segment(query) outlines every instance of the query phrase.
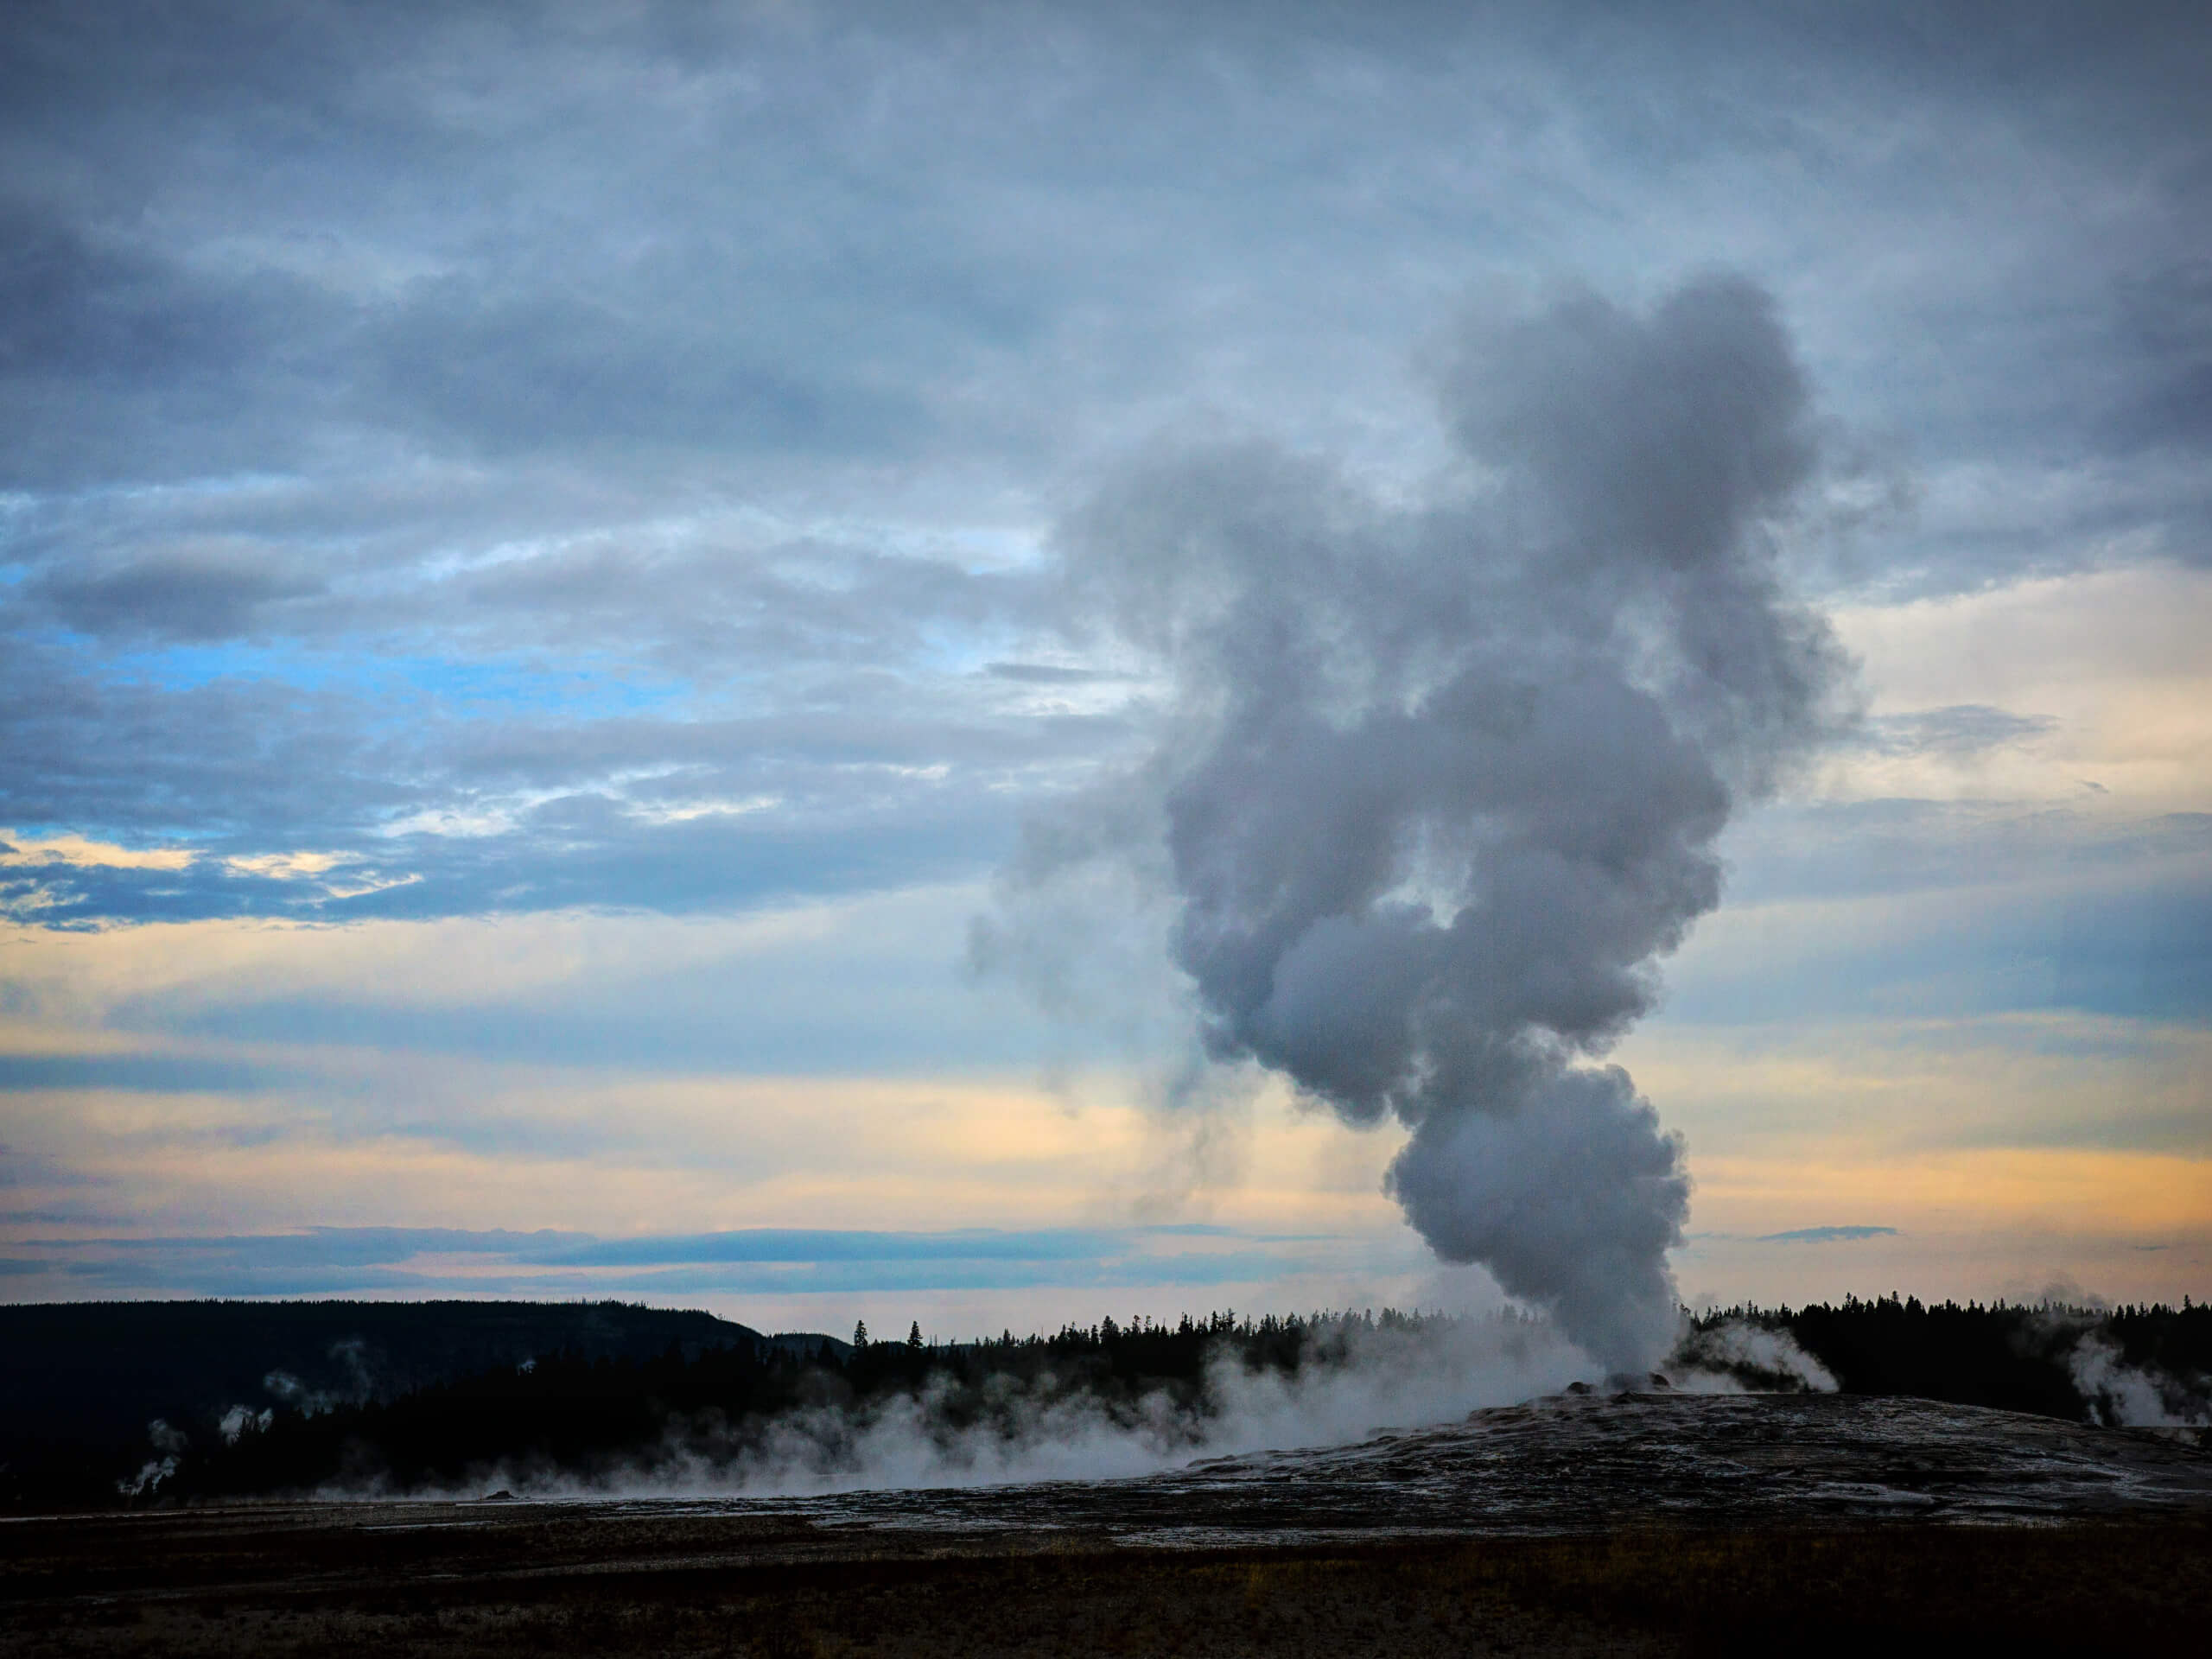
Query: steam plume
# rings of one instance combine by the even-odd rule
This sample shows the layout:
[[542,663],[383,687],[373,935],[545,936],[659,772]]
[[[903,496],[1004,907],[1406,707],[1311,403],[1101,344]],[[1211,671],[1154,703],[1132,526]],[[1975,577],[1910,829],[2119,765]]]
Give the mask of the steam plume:
[[1737,805],[1759,794],[1827,722],[1842,660],[1822,620],[1787,600],[1777,579],[1773,532],[1815,471],[1804,382],[1767,296],[1743,280],[1696,281],[1640,315],[1583,296],[1509,325],[1467,328],[1438,380],[1463,474],[1422,502],[1385,503],[1325,466],[1258,444],[1155,454],[1126,470],[1063,528],[1066,573],[1078,611],[1160,663],[1170,690],[1157,748],[1136,776],[1034,837],[1016,887],[1065,848],[1109,838],[1135,795],[1147,805],[1133,861],[1154,872],[1173,903],[1171,952],[1194,987],[1205,1050],[1217,1061],[1255,1060],[1362,1125],[1395,1116],[1414,1131],[1389,1174],[1389,1189],[1440,1257],[1483,1263],[1510,1294],[1549,1308],[1580,1346],[1622,1370],[1648,1364],[1673,1337],[1676,1296],[1664,1255],[1680,1238],[1689,1193],[1681,1147],[1619,1067],[1595,1063],[1654,1001],[1656,963],[1721,893],[1714,842]]

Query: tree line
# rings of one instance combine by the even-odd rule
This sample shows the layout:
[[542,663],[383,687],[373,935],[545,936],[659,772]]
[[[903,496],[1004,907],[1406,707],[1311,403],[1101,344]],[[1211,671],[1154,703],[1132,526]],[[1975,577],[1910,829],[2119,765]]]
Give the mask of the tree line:
[[[2202,1408],[2212,1383],[2212,1304],[2132,1304],[2101,1310],[2042,1304],[1947,1300],[1933,1304],[1893,1293],[1882,1298],[1770,1308],[1745,1305],[1707,1312],[1692,1320],[1693,1331],[1707,1332],[1733,1323],[1788,1333],[1802,1350],[1826,1367],[1844,1392],[1878,1395],[1909,1395],[2088,1422],[2120,1421],[2116,1401],[2097,1385],[2123,1373],[2150,1385],[2164,1384],[2175,1406]],[[1776,1381],[1746,1367],[1746,1382]]]

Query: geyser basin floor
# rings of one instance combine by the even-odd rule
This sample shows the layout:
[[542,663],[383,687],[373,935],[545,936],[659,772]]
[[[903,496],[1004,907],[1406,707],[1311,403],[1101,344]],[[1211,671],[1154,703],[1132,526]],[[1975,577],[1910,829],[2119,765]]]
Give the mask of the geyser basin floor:
[[1313,1542],[1332,1538],[1576,1531],[1632,1523],[1758,1526],[1915,1519],[1961,1522],[2050,1521],[2174,1508],[2212,1510],[2212,1459],[2188,1436],[2086,1428],[2044,1418],[1909,1399],[1849,1396],[1642,1395],[1565,1396],[1477,1412],[1460,1423],[1382,1433],[1359,1445],[1211,1459],[1145,1478],[926,1491],[857,1492],[789,1506],[825,1524],[1020,1529],[1103,1535],[1122,1543]]
[[1221,1460],[1146,1479],[800,1499],[289,1504],[0,1522],[0,1648],[13,1654],[411,1652],[833,1654],[1680,1652],[1792,1644],[1802,1651],[1921,1637],[2004,1641],[2018,1650],[2100,1651],[2200,1633],[2212,1616],[2212,1455],[2177,1440],[1924,1402],[1835,1397],[1640,1395],[1546,1401],[1344,1448]]

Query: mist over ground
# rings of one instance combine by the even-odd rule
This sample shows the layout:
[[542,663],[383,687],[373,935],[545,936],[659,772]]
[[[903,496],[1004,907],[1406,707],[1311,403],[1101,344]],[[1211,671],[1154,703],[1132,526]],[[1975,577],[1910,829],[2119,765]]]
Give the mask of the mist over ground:
[[[1134,1320],[950,1344],[907,1338],[849,1343],[808,1332],[768,1336],[702,1315],[612,1305],[150,1304],[19,1310],[3,1323],[48,1326],[40,1370],[0,1365],[0,1501],[13,1509],[161,1504],[228,1497],[583,1496],[753,1497],[982,1486],[1145,1475],[1242,1455],[1357,1445],[1535,1403],[1719,1395],[1914,1397],[2094,1427],[2149,1428],[2199,1440],[2212,1423],[2212,1310],[2195,1305],[2094,1310],[2056,1304],[1966,1306],[1886,1298],[1782,1310],[1741,1307],[1685,1316],[1662,1373],[1606,1376],[1541,1316],[1358,1313]],[[77,1383],[41,1387],[57,1368]]]

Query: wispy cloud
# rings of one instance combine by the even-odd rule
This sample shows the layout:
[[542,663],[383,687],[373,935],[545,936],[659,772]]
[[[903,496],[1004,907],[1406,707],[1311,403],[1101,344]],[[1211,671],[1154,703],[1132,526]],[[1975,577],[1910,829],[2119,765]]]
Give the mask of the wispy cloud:
[[1189,1224],[1116,1229],[886,1232],[784,1229],[604,1239],[570,1232],[322,1227],[297,1233],[199,1237],[18,1239],[0,1267],[0,1294],[31,1283],[63,1287],[70,1295],[330,1295],[361,1293],[512,1294],[767,1293],[781,1294],[891,1290],[1230,1284],[1311,1268],[1311,1260],[1289,1246],[1326,1241],[1314,1235],[1262,1235],[1228,1227]]
[[1879,753],[1892,754],[1937,754],[1956,757],[1971,755],[2044,737],[2056,730],[2059,722],[2047,715],[2023,715],[1983,704],[1967,704],[1883,716],[1869,721],[1860,734],[1862,741]]
[[203,1056],[124,1052],[58,1054],[0,1052],[0,1091],[11,1092],[102,1089],[149,1092],[252,1092],[276,1086],[300,1073],[248,1060]]

